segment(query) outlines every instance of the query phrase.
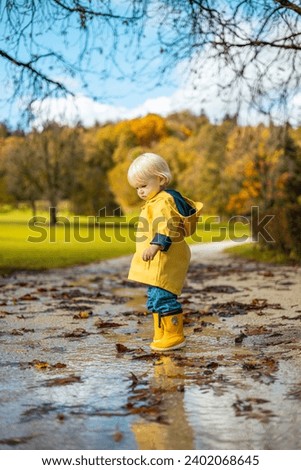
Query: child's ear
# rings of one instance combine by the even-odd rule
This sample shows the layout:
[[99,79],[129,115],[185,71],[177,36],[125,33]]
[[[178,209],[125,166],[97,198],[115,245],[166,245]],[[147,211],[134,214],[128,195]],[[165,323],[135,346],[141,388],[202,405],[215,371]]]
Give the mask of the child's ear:
[[160,180],[159,179],[160,183],[161,188],[162,187],[166,186],[167,182],[167,180],[165,176],[161,175],[159,176]]

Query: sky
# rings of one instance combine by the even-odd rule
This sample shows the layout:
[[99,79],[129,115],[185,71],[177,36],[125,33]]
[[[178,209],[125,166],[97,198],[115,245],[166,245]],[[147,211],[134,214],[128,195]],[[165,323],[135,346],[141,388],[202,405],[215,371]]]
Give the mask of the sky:
[[[211,74],[198,80],[197,84],[187,74],[187,64],[178,64],[170,76],[168,84],[164,83],[154,86],[151,81],[146,86],[145,81],[141,84],[126,78],[116,84],[115,80],[106,79],[100,82],[104,90],[104,99],[97,101],[83,93],[75,80],[70,85],[76,97],[58,98],[52,98],[34,102],[32,127],[42,127],[45,120],[54,120],[63,124],[74,125],[79,122],[88,127],[94,125],[96,121],[101,124],[110,121],[115,121],[143,116],[149,113],[153,113],[165,116],[174,112],[188,110],[196,114],[204,112],[212,122],[219,122],[227,114],[235,114],[237,100],[234,95],[230,103],[226,103],[219,94],[220,77],[216,75],[214,69],[209,67]],[[12,127],[16,126],[22,106],[22,100],[18,100],[13,103],[0,107],[0,122],[6,121]],[[267,121],[265,117],[253,111],[247,105],[242,105],[240,113],[240,121],[241,125],[254,124]],[[5,98],[5,91],[3,87],[0,93],[0,99]]]
[[[56,70],[57,78],[62,79],[74,93],[74,97],[58,98],[50,98],[43,101],[36,100],[33,104],[33,115],[32,126],[40,128],[46,120],[53,120],[70,125],[74,125],[79,122],[86,126],[93,126],[95,122],[102,123],[143,116],[149,113],[155,113],[164,116],[177,111],[188,110],[196,114],[204,112],[212,122],[219,122],[227,114],[235,114],[237,110],[238,97],[234,90],[226,103],[224,95],[220,93],[220,85],[224,83],[227,78],[231,77],[231,71],[224,68],[221,74],[204,52],[201,63],[197,64],[198,58],[193,59],[195,65],[202,67],[205,63],[206,73],[195,79],[188,72],[189,67],[186,61],[177,64],[164,81],[156,77],[156,70],[160,64],[154,60],[147,64],[147,54],[144,62],[137,64],[137,71],[143,70],[141,76],[137,73],[136,81],[132,79],[134,62],[129,60],[131,46],[124,36],[123,43],[119,44],[121,52],[117,58],[118,66],[114,66],[107,56],[93,54],[89,66],[90,71],[104,70],[108,73],[93,73],[87,74],[89,87],[93,92],[88,96],[77,77],[67,79],[63,74],[63,70]],[[7,104],[6,99],[13,87],[9,69],[0,61],[0,117],[0,122],[7,122],[11,127],[15,127],[19,124],[20,111],[24,107],[22,97]],[[50,30],[43,36],[44,44],[49,44],[59,52],[68,53],[70,58],[76,56],[78,42],[74,31],[74,37],[69,37],[69,47],[64,44],[61,36],[57,35],[54,30]],[[244,103],[240,106],[239,122],[243,125],[248,124],[255,125],[260,122],[268,122],[267,118]],[[300,117],[301,93],[293,98],[289,105],[291,120],[297,122]],[[273,116],[276,121],[285,120],[285,116],[278,109]],[[98,100],[92,98],[93,94],[98,95]],[[149,41],[153,32],[149,31]]]
[[[231,76],[232,71],[224,69],[222,78],[218,73],[217,67],[207,59],[208,73],[201,77],[192,79],[187,70],[187,63],[181,63],[173,71],[170,77],[169,84],[162,84],[154,87],[151,82],[147,85],[139,86],[139,82],[122,81],[116,91],[116,85],[109,80],[103,84],[106,91],[107,100],[101,101],[96,101],[86,96],[82,93],[77,93],[75,98],[59,99],[52,99],[34,103],[34,110],[35,118],[33,122],[36,127],[42,126],[45,116],[65,124],[74,125],[80,120],[85,126],[93,126],[94,122],[104,123],[108,121],[115,121],[143,116],[149,113],[153,113],[165,116],[178,111],[188,110],[197,115],[204,112],[214,124],[221,121],[226,114],[233,115],[237,112],[238,95],[233,90],[230,99],[225,100],[225,96],[220,91],[220,86],[227,76]],[[239,116],[239,124],[244,125],[256,125],[261,122],[268,124],[269,118],[253,109],[245,102],[240,105]],[[290,123],[295,124],[300,122],[301,98],[301,93],[295,96],[288,105]],[[272,115],[275,122],[282,123],[288,118],[284,110],[276,109]],[[245,96],[249,92],[245,89]]]

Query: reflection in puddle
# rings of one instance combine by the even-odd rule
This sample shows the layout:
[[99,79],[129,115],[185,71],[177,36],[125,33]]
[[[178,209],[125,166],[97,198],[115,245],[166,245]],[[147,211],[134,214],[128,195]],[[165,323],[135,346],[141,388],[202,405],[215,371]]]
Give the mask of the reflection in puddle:
[[177,365],[173,358],[166,355],[161,357],[154,363],[153,370],[153,374],[150,380],[149,386],[152,394],[159,398],[158,407],[158,414],[151,418],[136,422],[131,426],[140,450],[147,449],[151,450],[158,449],[184,449],[188,450],[194,448],[194,440],[193,431],[187,419],[185,408],[184,397],[185,391],[184,368]]

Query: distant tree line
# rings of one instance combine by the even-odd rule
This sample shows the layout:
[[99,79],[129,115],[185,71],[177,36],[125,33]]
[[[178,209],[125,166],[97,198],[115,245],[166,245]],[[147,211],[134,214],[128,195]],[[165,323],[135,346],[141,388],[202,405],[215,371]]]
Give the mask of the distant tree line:
[[35,214],[37,201],[46,199],[52,208],[51,223],[56,223],[56,209],[60,201],[68,200],[75,214],[98,215],[98,211],[106,207],[106,214],[111,214],[119,206],[124,213],[135,209],[141,204],[134,190],[128,185],[126,175],[131,161],[142,152],[148,151],[159,153],[169,162],[173,175],[172,186],[191,198],[204,202],[204,212],[225,217],[236,215],[250,216],[252,206],[259,206],[262,215],[271,214],[275,216],[268,227],[279,249],[293,255],[301,256],[301,128],[274,125],[239,126],[235,117],[226,116],[220,124],[212,124],[205,115],[194,115],[189,112],[172,114],[165,118],[152,114],[139,118],[86,128],[79,126],[73,128],[50,122],[41,130],[36,129],[26,133],[19,131],[12,132],[4,124],[0,124],[0,204],[28,203]]

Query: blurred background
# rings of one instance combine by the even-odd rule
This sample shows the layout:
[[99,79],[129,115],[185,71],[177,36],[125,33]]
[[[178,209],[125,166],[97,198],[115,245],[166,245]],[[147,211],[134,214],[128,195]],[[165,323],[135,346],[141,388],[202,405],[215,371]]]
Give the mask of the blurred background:
[[[189,197],[204,202],[204,215],[200,222],[197,241],[216,241],[221,229],[225,229],[223,238],[239,237],[253,236],[260,242],[236,249],[241,255],[274,261],[301,260],[301,172],[300,3],[271,0],[248,1],[144,0],[98,2],[73,0],[40,2],[28,1],[0,1],[0,243],[0,268],[5,271],[17,268],[37,269],[83,263],[128,253],[134,250],[133,230],[140,205],[134,190],[128,185],[126,175],[131,161],[142,152],[150,151],[162,155],[169,163],[173,176],[172,187]],[[258,207],[256,221],[252,215],[252,207]],[[214,224],[207,222],[216,216]]]

